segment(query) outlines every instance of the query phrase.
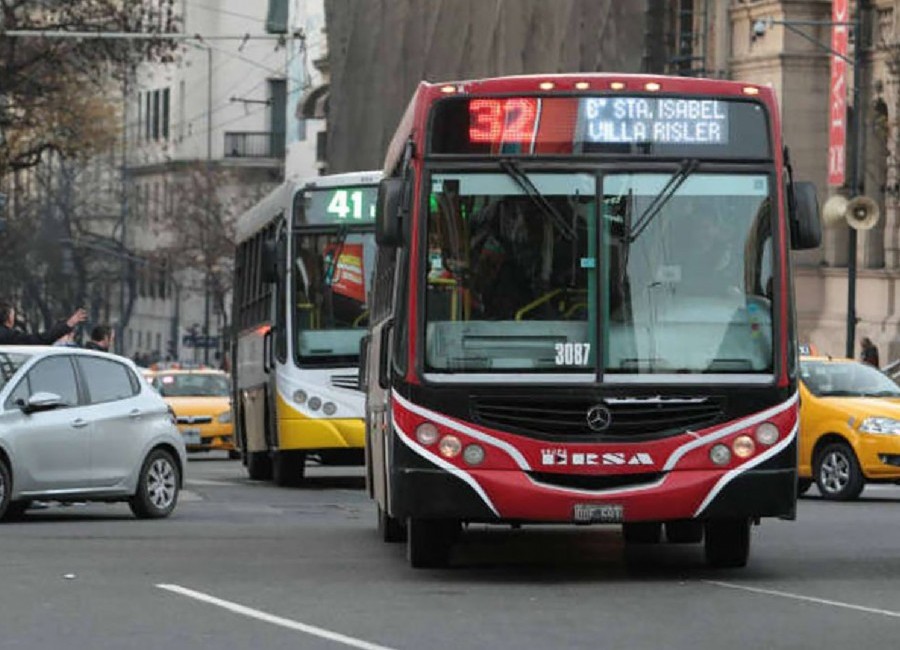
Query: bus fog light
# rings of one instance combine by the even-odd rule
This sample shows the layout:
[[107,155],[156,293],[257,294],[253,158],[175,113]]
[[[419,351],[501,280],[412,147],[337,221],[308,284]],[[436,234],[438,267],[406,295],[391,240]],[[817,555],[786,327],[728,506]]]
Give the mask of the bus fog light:
[[462,445],[460,441],[456,436],[451,435],[447,435],[442,437],[439,444],[439,450],[442,456],[446,458],[454,458],[458,456],[462,449]]
[[471,444],[466,446],[463,452],[464,461],[468,464],[474,466],[479,465],[485,460],[485,450],[479,445],[475,444]]
[[740,435],[732,443],[733,454],[739,458],[745,459],[751,456],[755,450],[755,444],[752,438],[746,435]]
[[722,466],[728,464],[731,458],[731,451],[725,444],[716,444],[711,448],[709,453],[710,459],[714,464]]
[[318,397],[313,397],[309,398],[308,405],[309,409],[315,411],[319,410],[322,404],[322,400]]
[[293,400],[298,404],[303,404],[307,401],[308,397],[307,393],[303,390],[296,390],[293,394]]
[[770,422],[764,422],[755,429],[755,435],[756,441],[765,446],[769,446],[775,443],[779,437],[779,431],[777,427]]
[[331,416],[335,414],[337,410],[337,406],[332,402],[328,401],[330,402],[325,402],[322,408],[324,415]]
[[416,438],[421,445],[428,446],[433,444],[437,441],[439,434],[437,427],[433,424],[429,422],[425,422],[417,426],[415,432]]

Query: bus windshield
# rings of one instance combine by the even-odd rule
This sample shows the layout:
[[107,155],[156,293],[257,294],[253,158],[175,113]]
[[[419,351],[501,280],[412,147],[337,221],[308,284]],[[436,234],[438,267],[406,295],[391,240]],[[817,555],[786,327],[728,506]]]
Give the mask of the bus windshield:
[[771,300],[772,258],[769,175],[763,173],[719,174],[697,172],[693,165],[662,173],[614,173],[599,177],[594,173],[441,173],[432,175],[429,200],[425,368],[436,373],[509,372],[608,374],[680,374],[771,373],[773,368]]
[[366,270],[374,267],[375,244],[373,232],[350,232],[344,228],[333,231],[301,234],[296,237],[294,278],[295,296],[295,325],[298,361],[302,364],[357,363],[360,341],[368,325],[368,297],[370,288]]

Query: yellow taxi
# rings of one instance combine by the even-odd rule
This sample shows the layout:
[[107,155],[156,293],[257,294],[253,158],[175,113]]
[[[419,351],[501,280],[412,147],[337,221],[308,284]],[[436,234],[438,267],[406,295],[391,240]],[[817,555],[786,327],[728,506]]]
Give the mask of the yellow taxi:
[[814,482],[824,498],[834,500],[851,500],[858,497],[867,482],[900,481],[900,387],[887,376],[872,366],[848,359],[819,356],[803,356],[800,361],[800,428],[798,458],[799,493],[804,493]]
[[153,371],[152,385],[162,396],[175,413],[177,425],[184,439],[188,451],[227,450],[230,458],[239,458],[239,453],[234,448],[234,431],[231,406],[230,379],[226,373],[212,369],[182,369],[171,368]]

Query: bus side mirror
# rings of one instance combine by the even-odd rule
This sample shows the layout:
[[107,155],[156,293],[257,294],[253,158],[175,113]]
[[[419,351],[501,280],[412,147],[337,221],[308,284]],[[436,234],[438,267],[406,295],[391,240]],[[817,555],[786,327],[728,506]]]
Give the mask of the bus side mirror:
[[262,246],[262,258],[261,273],[263,281],[267,283],[275,283],[278,279],[278,265],[277,244],[273,237],[263,241]]
[[790,216],[792,248],[796,250],[804,250],[817,248],[821,242],[822,229],[816,190],[814,184],[810,182],[793,182],[792,187],[793,200],[789,201],[790,211]]
[[400,211],[403,189],[403,178],[387,178],[380,181],[376,208],[375,233],[377,245],[395,248],[402,245],[403,241]]
[[393,329],[393,318],[384,323],[380,333],[379,347],[378,372],[378,382],[380,387],[386,390],[390,388],[391,337]]

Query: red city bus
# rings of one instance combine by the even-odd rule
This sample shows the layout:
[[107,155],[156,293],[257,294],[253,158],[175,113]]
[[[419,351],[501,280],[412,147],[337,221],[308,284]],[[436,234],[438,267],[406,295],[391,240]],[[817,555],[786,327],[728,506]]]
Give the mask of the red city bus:
[[588,74],[510,77],[419,86],[388,149],[376,218],[377,265],[366,361],[368,486],[378,505],[379,527],[385,541],[406,541],[412,567],[444,566],[463,524],[621,524],[626,544],[660,542],[705,542],[706,561],[715,566],[745,566],[748,557],[751,525],[764,517],[794,518],[796,504],[797,362],[789,251],[818,246],[820,230],[814,186],[792,180],[772,89],[739,82],[637,75]]

